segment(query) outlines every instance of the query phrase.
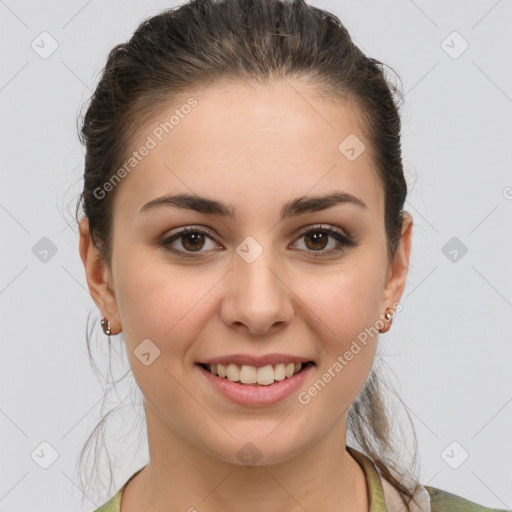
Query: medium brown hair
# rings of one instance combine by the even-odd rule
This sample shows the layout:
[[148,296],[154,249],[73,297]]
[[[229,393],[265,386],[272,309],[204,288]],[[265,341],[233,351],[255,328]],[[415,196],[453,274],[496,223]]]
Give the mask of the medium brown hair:
[[[386,77],[383,63],[364,54],[353,42],[347,30],[337,17],[326,11],[309,5],[303,0],[192,0],[174,9],[169,9],[142,22],[128,42],[116,46],[111,50],[97,86],[88,104],[81,128],[80,139],[86,149],[83,191],[76,207],[76,221],[81,205],[89,223],[91,238],[107,264],[111,265],[112,201],[118,187],[99,199],[94,192],[108,181],[126,160],[137,128],[182,92],[216,83],[224,83],[300,79],[327,98],[343,100],[356,108],[365,134],[370,144],[371,161],[384,193],[387,256],[391,262],[400,241],[407,188],[401,154],[399,103],[403,101],[403,93]],[[407,508],[419,484],[415,476],[399,464],[398,443],[393,442],[389,411],[384,400],[379,374],[373,367],[365,385],[348,411],[347,434],[375,464],[380,472],[399,492]],[[86,450],[92,442],[91,434],[80,455],[80,468]],[[412,451],[416,462],[416,436],[413,429],[414,447]],[[87,344],[91,360],[90,339],[87,331]],[[93,434],[99,434],[104,418]]]

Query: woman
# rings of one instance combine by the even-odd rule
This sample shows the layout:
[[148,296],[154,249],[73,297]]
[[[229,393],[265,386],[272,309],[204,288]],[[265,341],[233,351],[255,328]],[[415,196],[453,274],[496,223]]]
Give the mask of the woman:
[[[193,1],[144,21],[128,42],[114,48],[86,113],[81,131],[86,150],[80,249],[90,292],[100,311],[105,335],[123,334],[133,374],[144,398],[150,458],[99,511],[181,510],[196,511],[406,511],[491,510],[445,491],[420,484],[415,478],[400,471],[388,435],[387,415],[373,368],[379,333],[389,331],[405,286],[411,250],[412,216],[403,210],[407,189],[401,161],[400,120],[394,96],[398,91],[385,80],[381,63],[362,54],[337,17],[299,1],[258,0]],[[345,444],[349,433],[355,437],[360,449]]]

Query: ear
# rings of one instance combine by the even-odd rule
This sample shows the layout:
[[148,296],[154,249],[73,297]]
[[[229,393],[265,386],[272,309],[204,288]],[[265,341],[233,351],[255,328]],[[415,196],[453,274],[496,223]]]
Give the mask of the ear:
[[408,212],[404,212],[404,218],[401,231],[401,239],[393,260],[389,265],[385,284],[383,297],[384,309],[391,307],[395,309],[400,300],[404,290],[408,271],[411,251],[412,239],[412,233],[413,221],[412,217]]
[[110,321],[112,334],[118,334],[121,330],[121,323],[119,319],[119,313],[116,299],[112,284],[112,278],[105,262],[90,237],[88,217],[86,217],[80,221],[79,228],[80,235],[79,250],[82,261],[84,265],[87,281],[90,293],[102,316],[106,317]]

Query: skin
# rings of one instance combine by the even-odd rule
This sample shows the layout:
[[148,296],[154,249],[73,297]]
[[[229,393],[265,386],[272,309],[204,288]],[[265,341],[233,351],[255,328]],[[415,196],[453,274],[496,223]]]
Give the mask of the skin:
[[[359,333],[382,319],[387,307],[398,304],[405,286],[411,247],[412,217],[407,213],[400,244],[393,262],[387,260],[384,220],[384,192],[376,177],[365,133],[360,126],[357,110],[344,101],[326,99],[300,82],[275,82],[271,85],[225,84],[190,93],[160,111],[133,139],[133,149],[139,148],[151,131],[192,95],[199,103],[116,187],[114,204],[112,267],[108,268],[91,242],[86,218],[80,224],[80,250],[90,292],[102,315],[110,319],[113,335],[122,331],[134,376],[145,398],[150,462],[127,486],[122,499],[122,512],[175,510],[244,511],[367,511],[369,507],[364,472],[345,449],[347,411],[367,380],[374,358],[379,336],[370,337],[366,346],[306,405],[299,404],[296,393],[275,405],[255,408],[237,405],[216,393],[197,368],[195,363],[216,356],[237,353],[260,355],[277,352],[304,356],[316,363],[300,390],[307,390],[351,345]],[[234,205],[237,215],[231,220],[190,211],[163,207],[140,214],[142,205],[166,193],[194,193]],[[303,195],[322,195],[335,191],[347,191],[365,202],[367,209],[349,203],[279,221],[281,205]],[[215,235],[195,245],[202,256],[190,260],[157,245],[159,240],[190,224]],[[325,254],[338,245],[332,236],[325,246],[299,235],[317,223],[351,234],[357,245],[315,259],[317,246]],[[368,148],[354,161],[350,161],[337,149],[341,141],[354,132]],[[250,234],[264,250],[254,262],[248,263],[235,252],[238,245]],[[147,367],[133,354],[138,345],[147,337],[160,349],[160,356]],[[249,441],[263,454],[255,466],[246,466],[235,454]],[[185,253],[183,236],[172,243],[172,247]]]

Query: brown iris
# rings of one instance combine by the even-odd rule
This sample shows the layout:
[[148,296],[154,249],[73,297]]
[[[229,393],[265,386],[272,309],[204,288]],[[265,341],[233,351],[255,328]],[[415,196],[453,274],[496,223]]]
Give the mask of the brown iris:
[[[325,248],[327,240],[329,236],[328,234],[319,232],[312,232],[304,235],[304,239],[307,246],[311,249],[316,250],[320,250]],[[310,247],[307,241],[312,239],[313,243],[313,247]],[[319,246],[314,244],[321,244]]]
[[[188,233],[182,235],[182,244],[185,249],[193,251],[195,250],[199,250],[203,247],[205,235],[198,232]],[[191,240],[191,244],[187,243]]]

